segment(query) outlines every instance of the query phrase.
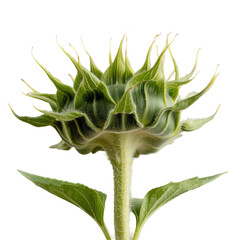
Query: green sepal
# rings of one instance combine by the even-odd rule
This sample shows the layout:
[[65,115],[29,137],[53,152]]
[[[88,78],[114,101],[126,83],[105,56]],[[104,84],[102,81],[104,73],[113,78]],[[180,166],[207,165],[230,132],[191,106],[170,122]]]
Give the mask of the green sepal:
[[105,225],[103,217],[104,217],[104,211],[106,198],[106,194],[103,193],[94,189],[89,188],[81,184],[68,182],[54,179],[47,178],[35,175],[25,172],[18,170],[22,175],[31,181],[38,186],[51,193],[67,201],[80,208],[95,220],[102,230],[105,235],[107,239],[111,239]]
[[78,111],[84,112],[89,118],[93,123],[95,125],[100,128],[104,125],[107,119],[109,112],[113,109],[116,104],[109,92],[107,86],[92,73],[85,71],[84,74],[84,79],[81,83],[75,97],[74,102],[74,108]]
[[36,117],[20,116],[15,113],[11,107],[10,108],[15,117],[24,122],[32,125],[36,127],[55,126],[54,125],[56,121],[53,117],[43,114],[43,115]]
[[116,105],[114,110],[110,112],[109,116],[105,124],[104,129],[108,130],[123,131],[128,131],[141,127],[142,125],[140,122],[136,113],[136,109],[135,105],[132,100],[131,93],[132,88],[126,91]]
[[60,90],[67,94],[71,97],[75,96],[74,95],[74,92],[72,88],[71,87],[67,85],[62,83],[60,80],[55,77],[46,69],[36,60],[34,56],[33,57],[34,59],[37,63],[44,71],[55,86],[58,89],[56,90]]
[[132,100],[131,94],[131,90],[134,88],[131,88],[127,90],[122,97],[116,106],[114,110],[114,112],[115,114],[120,113],[131,113],[135,112],[136,109],[134,104]]
[[218,74],[215,73],[208,85],[200,92],[177,102],[174,106],[170,107],[171,109],[175,111],[175,110],[180,111],[178,110],[183,110],[187,108],[195,102],[204,94],[208,91],[213,84],[218,75]]
[[78,89],[80,84],[83,80],[83,75],[78,69],[77,72],[75,79],[74,78],[73,88],[75,91],[76,93]]
[[200,119],[190,119],[183,121],[182,125],[181,126],[181,130],[184,131],[193,131],[198,129],[213,119],[217,113],[217,112],[219,108],[220,107],[218,107],[215,113],[209,117]]
[[97,92],[102,94],[105,99],[115,105],[115,101],[112,98],[110,94],[106,85],[92,73],[87,70],[83,70],[84,72],[84,78],[80,85],[75,97],[74,101],[74,105],[75,109],[78,109],[84,104],[86,95],[91,94],[93,94]]
[[149,80],[155,80],[161,82],[165,89],[165,78],[163,68],[164,70],[164,63],[165,53],[175,38],[166,46],[165,47],[156,61],[153,67],[147,71],[145,71],[136,75],[135,73],[134,77],[129,80],[127,84],[126,89],[127,90],[132,87],[139,82],[141,82]]
[[72,99],[70,99],[69,95],[64,92],[61,90],[57,90],[56,94],[57,102],[57,111],[59,111],[59,112],[63,110],[63,108],[69,104]]
[[112,63],[112,59],[111,48],[111,44],[112,38],[110,38],[109,47],[109,62],[110,66]]
[[165,100],[165,91],[164,82],[162,82],[155,80],[145,80],[147,81],[138,82],[132,90],[131,93],[134,105],[135,106],[137,115],[140,121],[144,126],[149,126],[147,125],[151,124],[155,117],[165,106],[166,101]]
[[[179,93],[179,90],[180,86],[181,86],[188,83],[193,80],[196,76],[197,74],[191,79],[190,79],[195,71],[197,66],[198,55],[200,50],[200,48],[198,51],[196,57],[195,63],[193,68],[191,72],[183,77],[179,77],[179,72],[177,64],[173,55],[171,51],[170,46],[168,49],[174,66],[175,80],[171,81],[168,81],[166,85],[167,91],[167,92],[171,98],[175,101]],[[167,39],[167,44],[168,42],[168,37]]]
[[[83,117],[84,118],[86,122],[87,126],[85,125],[84,127],[86,128],[88,125],[88,129],[89,127],[93,130],[96,131],[98,130],[96,126],[92,123],[86,114],[78,111],[68,111],[59,113],[57,112],[53,112],[42,110],[35,108],[39,111],[50,117],[54,118],[59,121],[63,121],[63,124],[68,124],[66,123],[74,120],[74,121],[79,118]],[[69,132],[71,128],[72,127],[70,127]]]
[[171,107],[167,107],[161,110],[157,117],[151,126],[153,128],[158,124],[160,119],[166,111],[179,111],[184,110],[194,103],[195,102],[203,95],[208,91],[213,84],[218,75],[216,72],[215,73],[208,85],[200,92],[198,93],[194,93],[190,94],[184,99],[177,102],[172,106]]
[[40,110],[36,108],[39,111],[53,118],[54,118],[59,121],[70,121],[75,120],[73,119],[83,116],[87,116],[84,113],[76,111],[72,111],[60,112],[62,113],[48,111],[42,110]]
[[121,84],[125,84],[125,63],[122,50],[122,46],[125,36],[124,36],[121,41],[119,46],[118,51],[114,60],[110,65],[106,71],[104,73],[101,79],[106,85]]
[[141,230],[144,224],[151,215],[158,209],[164,205],[171,200],[182,194],[200,187],[214,180],[225,173],[220,174],[214,175],[209,177],[201,178],[196,177],[179,182],[172,182],[166,185],[151,190],[145,195],[144,199],[132,199],[131,204],[132,205],[131,209],[136,217],[136,228],[133,240],[137,240],[139,236]]
[[179,92],[179,90],[181,86],[186,84],[192,81],[197,75],[197,73],[193,78],[186,80],[180,80],[182,79],[170,81],[166,82],[166,89],[169,96],[175,101],[177,99]]
[[118,85],[114,85],[108,86],[108,90],[111,96],[115,102],[115,103],[119,104],[118,103],[124,94],[125,93],[125,89],[126,85],[124,84],[116,84]]
[[62,150],[70,150],[71,148],[72,147],[68,145],[65,141],[61,140],[59,143],[54,145],[50,146],[50,148]]
[[147,54],[146,59],[143,65],[135,74],[136,75],[143,72],[148,71],[151,67],[151,54],[152,48],[155,42],[159,36],[161,34],[159,34],[155,36],[153,41],[148,50]]
[[127,48],[126,46],[125,55],[125,69],[124,80],[125,84],[129,79],[133,77],[134,73],[134,72],[131,65],[127,55]]
[[96,65],[93,60],[91,56],[86,49],[82,41],[82,44],[85,50],[89,57],[90,65],[90,71],[96,76],[100,79],[102,77],[103,73],[101,71]]
[[[64,48],[60,45],[57,39],[56,38],[58,46],[61,48],[61,49],[68,57],[74,65],[77,71],[77,74],[74,81],[73,88],[75,92],[78,90],[79,86],[83,79],[82,67],[79,60],[79,56],[77,54],[78,58],[78,61],[75,60],[70,54],[66,52]],[[73,47],[74,51],[76,50]]]
[[177,35],[176,35],[173,40],[169,43],[167,41],[166,45],[159,56],[154,65],[147,73],[147,80],[151,80],[149,79],[156,80],[161,82],[165,82],[164,69],[165,53],[175,39]]
[[187,81],[191,78],[195,71],[197,66],[198,57],[200,49],[198,49],[196,56],[195,62],[193,68],[190,73],[184,76],[185,77],[180,77],[179,79],[175,79],[181,82],[182,81],[183,82]]
[[53,111],[56,111],[58,107],[57,104],[57,99],[56,94],[49,94],[43,93],[45,94],[41,93],[31,92],[27,94],[26,95],[26,96],[30,96],[30,97],[38,99],[48,103],[51,107]]
[[90,71],[96,76],[97,76],[100,80],[103,74],[101,71],[96,65],[93,60],[91,56],[89,54],[90,62]]
[[[170,47],[168,48],[172,61],[173,61],[175,76],[175,80],[178,80],[179,78],[179,73],[178,66],[175,60],[175,58],[174,58],[172,53]],[[168,35],[167,37],[167,45],[168,43]]]

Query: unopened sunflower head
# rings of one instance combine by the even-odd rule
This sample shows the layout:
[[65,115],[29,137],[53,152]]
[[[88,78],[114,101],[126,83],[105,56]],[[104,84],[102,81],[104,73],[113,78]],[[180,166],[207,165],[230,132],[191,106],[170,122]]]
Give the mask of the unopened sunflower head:
[[[85,154],[90,152],[94,153],[100,150],[106,150],[110,148],[116,135],[128,135],[131,140],[133,151],[136,156],[156,152],[164,146],[172,142],[181,135],[181,131],[191,131],[197,129],[212,119],[215,115],[202,119],[189,120],[181,122],[180,119],[181,111],[187,108],[200,98],[211,86],[218,75],[215,73],[210,82],[201,92],[191,95],[184,99],[179,99],[179,88],[183,85],[189,83],[193,78],[197,63],[197,56],[192,71],[188,74],[182,77],[179,74],[178,67],[170,49],[171,42],[169,43],[167,38],[166,44],[153,66],[151,66],[150,59],[152,47],[158,36],[156,36],[147,53],[146,59],[142,67],[136,72],[133,71],[126,53],[124,57],[122,47],[124,39],[122,39],[114,61],[111,60],[111,51],[109,56],[110,64],[107,70],[103,73],[98,69],[90,55],[90,71],[80,64],[79,57],[77,61],[60,46],[63,51],[76,67],[77,73],[72,86],[68,86],[55,77],[38,62],[39,66],[43,69],[56,88],[56,94],[52,94],[40,93],[31,88],[32,92],[27,94],[28,96],[42,100],[50,104],[52,111],[48,111],[38,110],[44,114],[38,117],[33,117],[19,116],[13,112],[16,117],[21,120],[37,127],[51,126],[55,128],[61,137],[61,142],[51,147],[64,150],[68,150],[72,147],[76,149],[79,153]],[[170,54],[173,63],[174,73],[170,76],[174,76],[174,80],[165,77],[164,72],[164,61],[166,53]]]

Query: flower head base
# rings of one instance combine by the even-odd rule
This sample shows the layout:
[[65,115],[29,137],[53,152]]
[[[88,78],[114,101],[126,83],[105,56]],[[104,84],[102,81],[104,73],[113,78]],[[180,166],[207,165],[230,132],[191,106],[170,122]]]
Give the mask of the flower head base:
[[[32,92],[27,94],[28,96],[42,100],[50,104],[52,111],[48,111],[38,110],[44,114],[38,117],[18,116],[15,112],[14,115],[21,120],[37,127],[50,126],[54,127],[57,131],[62,139],[60,143],[51,147],[64,150],[68,150],[72,147],[82,154],[86,154],[90,152],[94,153],[100,150],[106,151],[112,146],[115,136],[120,134],[128,136],[132,146],[134,155],[146,154],[155,152],[173,141],[180,136],[182,131],[191,131],[197,129],[212,119],[216,114],[204,119],[189,120],[181,122],[180,119],[181,111],[187,108],[200,98],[212,85],[217,76],[216,72],[210,82],[202,91],[193,95],[189,96],[185,99],[179,100],[179,88],[183,85],[189,83],[193,78],[197,63],[197,57],[193,68],[191,72],[185,76],[180,77],[178,67],[170,49],[171,41],[169,44],[168,37],[164,48],[153,66],[151,66],[150,59],[152,47],[158,36],[156,36],[147,53],[146,59],[142,67],[134,74],[126,52],[123,56],[122,46],[124,39],[122,39],[114,61],[112,63],[110,54],[110,65],[107,70],[103,73],[97,68],[90,54],[90,71],[82,66],[79,60],[76,60],[61,47],[64,52],[72,62],[76,68],[77,74],[71,87],[63,83],[36,61],[39,65],[46,73],[57,89],[56,94],[43,94],[38,92],[31,88]],[[164,72],[164,61],[166,52],[170,54],[174,68],[174,80],[165,77]]]

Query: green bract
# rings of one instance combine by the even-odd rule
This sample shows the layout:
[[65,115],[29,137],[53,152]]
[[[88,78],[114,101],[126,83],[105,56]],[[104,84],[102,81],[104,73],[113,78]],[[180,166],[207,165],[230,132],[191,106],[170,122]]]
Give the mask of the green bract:
[[[150,57],[152,48],[158,36],[156,36],[147,53],[146,59],[142,67],[134,73],[127,56],[127,50],[124,57],[122,48],[124,37],[121,42],[113,62],[111,56],[111,50],[109,56],[110,64],[107,70],[103,73],[98,69],[90,55],[90,70],[81,65],[79,58],[76,60],[60,46],[63,51],[76,67],[77,73],[72,86],[64,84],[47,70],[36,60],[39,65],[45,72],[57,89],[56,94],[40,93],[32,88],[24,81],[32,91],[26,95],[49,103],[52,111],[38,110],[44,114],[38,117],[19,116],[13,112],[18,119],[37,127],[51,126],[56,129],[61,138],[59,143],[50,147],[65,150],[75,148],[80,154],[95,153],[99,151],[105,151],[113,167],[114,183],[114,214],[115,240],[137,240],[144,224],[154,212],[168,202],[181,194],[199,187],[217,178],[220,174],[204,178],[195,177],[181,182],[172,182],[166,185],[148,191],[144,198],[131,198],[130,190],[131,180],[131,170],[133,158],[143,154],[147,154],[156,152],[179,137],[183,131],[192,131],[197,129],[214,118],[215,114],[207,118],[201,119],[192,119],[180,121],[181,111],[186,109],[201,97],[213,84],[218,74],[215,73],[208,85],[198,93],[190,94],[184,99],[179,98],[179,90],[181,86],[187,84],[193,79],[197,64],[197,56],[191,73],[180,77],[178,67],[170,49],[173,39],[170,43],[167,36],[166,44],[153,66],[151,66]],[[106,194],[78,183],[71,183],[59,180],[47,178],[20,171],[24,176],[40,187],[80,208],[95,220],[100,227],[107,240],[112,239],[104,223],[104,213]],[[164,72],[164,62],[167,52],[172,60],[174,72],[166,78]],[[130,231],[130,210],[134,213],[136,220],[136,226],[133,237]]]
[[[64,84],[55,77],[38,62],[39,66],[44,70],[57,89],[56,94],[43,94],[34,90],[26,95],[42,100],[50,104],[52,111],[38,110],[44,114],[38,117],[22,117],[14,113],[16,117],[23,121],[38,127],[49,126],[54,127],[61,137],[61,142],[51,147],[64,150],[68,150],[72,147],[82,154],[86,154],[90,152],[94,153],[100,150],[107,150],[112,144],[114,135],[119,134],[129,134],[129,138],[131,138],[133,151],[135,156],[156,152],[167,144],[171,143],[180,136],[182,131],[191,131],[200,127],[214,117],[214,115],[209,118],[204,119],[190,120],[182,122],[180,120],[181,111],[189,107],[210,88],[218,74],[215,74],[209,84],[201,92],[180,100],[179,95],[179,88],[183,85],[188,83],[195,77],[192,77],[196,68],[197,62],[197,58],[191,72],[180,78],[176,62],[170,50],[170,46],[172,42],[167,41],[166,45],[153,66],[151,66],[150,59],[151,51],[154,43],[157,38],[156,36],[148,51],[146,59],[143,65],[135,74],[131,66],[126,53],[124,58],[122,47],[124,37],[122,40],[115,58],[112,63],[110,54],[110,65],[107,70],[103,73],[97,68],[90,55],[90,71],[81,65],[80,61],[75,59],[61,47],[64,52],[76,67],[77,73],[72,87]],[[166,79],[164,72],[164,60],[166,52],[169,52],[173,62],[175,78],[172,80]]]

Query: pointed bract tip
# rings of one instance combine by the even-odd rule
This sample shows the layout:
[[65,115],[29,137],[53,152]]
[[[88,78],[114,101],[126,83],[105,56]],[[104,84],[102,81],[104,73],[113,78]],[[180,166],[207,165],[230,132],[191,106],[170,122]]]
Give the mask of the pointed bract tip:
[[217,74],[218,67],[219,69],[219,63],[216,67],[215,74],[213,74],[217,76],[216,77],[220,74],[218,72]]
[[216,115],[221,105],[220,103],[219,106],[217,108],[217,110],[216,110],[214,115]]
[[31,49],[31,54],[33,58],[37,63],[38,64],[40,65],[38,61],[36,59],[33,53],[33,46]]
[[74,81],[75,81],[71,74],[68,74],[68,75],[74,83]]
[[126,38],[126,34],[127,34],[126,32],[121,40],[119,48],[121,48],[124,40]]
[[85,51],[89,56],[90,58],[90,55],[86,49],[84,43],[83,42],[83,38],[81,36],[81,42],[83,47]]
[[56,35],[56,40],[57,44],[61,47],[58,40],[58,37]]
[[25,177],[29,179],[29,173],[25,172],[21,170],[17,169],[17,171]]
[[13,110],[10,104],[8,104],[9,107],[12,112],[13,112]]
[[40,93],[34,89],[23,79],[20,80],[23,81],[25,85],[29,88],[35,93]]
[[34,107],[37,111],[42,112],[42,111],[33,105],[33,109]]
[[162,33],[160,33],[156,35],[153,40],[153,43],[155,43],[158,38]]
[[80,58],[77,51],[76,50],[69,42],[69,45],[74,51],[77,56],[78,60],[78,63],[80,63]]
[[10,104],[8,104],[11,111],[14,115],[16,117],[17,117],[19,116],[15,113]]
[[197,57],[198,55],[202,48],[199,48],[197,51]]
[[156,47],[157,55],[159,58],[159,49],[157,44]]
[[174,40],[179,34],[178,32],[176,35],[175,33]]

